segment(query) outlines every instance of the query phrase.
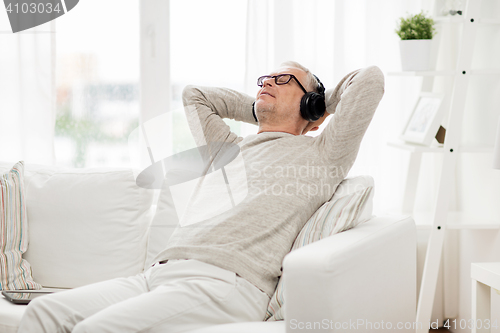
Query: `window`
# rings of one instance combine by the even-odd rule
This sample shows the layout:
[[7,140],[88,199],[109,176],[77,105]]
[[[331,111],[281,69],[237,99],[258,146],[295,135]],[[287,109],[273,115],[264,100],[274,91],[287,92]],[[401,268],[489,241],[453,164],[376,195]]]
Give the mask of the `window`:
[[[139,0],[127,1],[110,0],[106,1],[89,0],[79,3],[75,11],[58,18],[56,27],[57,73],[57,110],[55,136],[56,164],[77,167],[110,166],[128,166],[130,162],[127,140],[129,135],[139,124],[139,89],[140,66],[139,57]],[[181,93],[185,85],[192,84],[229,87],[238,90],[243,90],[245,67],[246,2],[226,0],[207,1],[197,0],[170,0],[170,7],[170,52],[172,100],[171,107],[173,111],[172,154],[192,147],[192,140],[182,108]],[[225,119],[235,133],[240,134],[241,123]],[[120,13],[113,16],[113,25],[109,24],[110,13]]]
[[[206,1],[202,0],[170,0],[171,30],[170,36],[172,101],[174,132],[174,143],[173,147],[174,153],[189,148],[190,136],[189,129],[183,115],[181,95],[184,87],[189,84],[226,87],[240,91],[244,91],[245,61],[246,11],[247,7],[246,1],[223,0]],[[233,120],[223,119],[237,135],[241,135],[242,123]]]
[[129,155],[127,141],[129,132],[138,126],[139,112],[139,0],[120,1],[116,0],[87,0],[79,2],[77,8],[56,20],[56,76],[57,105],[55,135],[55,144],[56,164],[74,167],[125,166],[129,165]]

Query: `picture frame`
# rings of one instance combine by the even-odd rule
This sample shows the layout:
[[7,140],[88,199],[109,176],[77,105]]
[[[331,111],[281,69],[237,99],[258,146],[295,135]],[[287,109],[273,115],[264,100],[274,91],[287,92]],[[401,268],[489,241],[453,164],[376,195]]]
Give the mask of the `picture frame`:
[[415,105],[407,120],[405,125],[401,133],[400,137],[403,141],[421,145],[430,146],[439,129],[441,120],[442,120],[444,111],[443,104],[444,95],[437,93],[430,93],[422,92],[419,96]]

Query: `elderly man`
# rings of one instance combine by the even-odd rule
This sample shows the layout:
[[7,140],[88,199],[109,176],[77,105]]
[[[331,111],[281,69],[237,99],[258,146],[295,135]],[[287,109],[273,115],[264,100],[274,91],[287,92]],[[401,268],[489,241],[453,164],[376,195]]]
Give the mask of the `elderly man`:
[[[244,163],[240,166],[250,190],[228,209],[201,219],[194,224],[177,228],[162,251],[156,256],[156,264],[140,275],[106,281],[35,299],[28,307],[18,332],[184,332],[205,326],[242,321],[259,321],[264,319],[267,306],[281,274],[282,261],[305,222],[325,202],[329,200],[354,163],[363,136],[384,93],[384,76],[376,66],[350,72],[338,84],[336,88],[325,92],[321,82],[304,67],[294,62],[286,62],[274,72],[258,79],[259,90],[256,99],[229,89],[189,86],[184,90],[183,99],[191,129],[198,145],[225,143],[239,146]],[[221,118],[229,118],[259,125],[258,133],[242,138],[231,132]],[[331,114],[335,114],[322,133],[317,137],[304,136],[309,131],[315,131]],[[222,149],[212,152],[215,160]]]

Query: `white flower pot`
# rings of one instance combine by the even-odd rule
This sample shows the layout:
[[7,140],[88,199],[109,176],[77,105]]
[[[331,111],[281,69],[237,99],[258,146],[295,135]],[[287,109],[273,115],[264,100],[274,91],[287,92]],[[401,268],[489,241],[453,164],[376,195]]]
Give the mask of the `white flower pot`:
[[400,40],[400,46],[402,69],[404,71],[421,71],[430,70],[430,61],[431,39],[419,40]]

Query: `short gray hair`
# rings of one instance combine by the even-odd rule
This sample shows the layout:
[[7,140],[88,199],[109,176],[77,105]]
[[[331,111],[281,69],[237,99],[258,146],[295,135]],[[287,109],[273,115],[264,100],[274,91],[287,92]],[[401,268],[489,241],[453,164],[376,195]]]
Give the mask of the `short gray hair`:
[[297,62],[293,61],[286,61],[280,64],[280,66],[286,66],[300,69],[306,73],[306,82],[303,83],[307,91],[311,91],[318,92],[318,85],[319,85],[317,80],[310,70]]

